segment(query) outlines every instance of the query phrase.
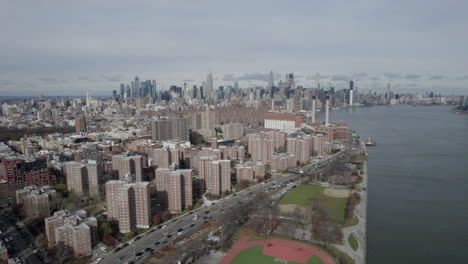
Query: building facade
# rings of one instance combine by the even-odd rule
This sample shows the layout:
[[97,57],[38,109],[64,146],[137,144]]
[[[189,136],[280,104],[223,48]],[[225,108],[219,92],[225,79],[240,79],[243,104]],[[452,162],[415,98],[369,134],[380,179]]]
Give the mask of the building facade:
[[93,217],[86,217],[86,213],[84,210],[80,210],[72,214],[67,210],[54,212],[54,215],[45,219],[45,227],[47,240],[50,246],[59,246],[64,247],[72,252],[76,258],[92,255],[92,249],[97,243],[97,220]]
[[132,183],[132,180],[127,177],[122,180],[113,180],[109,181],[105,184],[106,188],[106,197],[108,213],[108,218],[115,220],[118,222],[120,233],[126,233],[131,232],[135,227],[142,228],[147,228],[150,226],[151,212],[149,182],[140,182]]

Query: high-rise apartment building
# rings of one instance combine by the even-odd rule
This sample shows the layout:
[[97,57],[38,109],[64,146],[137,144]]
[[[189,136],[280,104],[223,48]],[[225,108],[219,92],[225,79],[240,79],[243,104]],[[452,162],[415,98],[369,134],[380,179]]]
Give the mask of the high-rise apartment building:
[[99,197],[99,179],[101,176],[101,170],[100,165],[96,161],[88,160],[88,163],[76,162],[68,162],[64,164],[67,183],[67,190],[75,193],[79,195],[88,195],[92,197]]
[[112,169],[118,171],[119,179],[123,179],[127,174],[131,174],[135,175],[136,181],[138,182],[143,180],[142,170],[146,165],[146,157],[139,155],[131,156],[117,155],[113,155],[112,158]]
[[43,186],[39,187],[32,185],[34,186],[28,186],[20,190],[16,190],[16,203],[19,205],[23,205],[22,209],[27,218],[39,218],[48,217],[50,214],[50,205],[49,200],[56,198],[56,191],[48,187],[50,186]]
[[277,154],[272,157],[271,165],[271,169],[273,170],[280,171],[285,171],[289,169],[289,168],[293,168],[297,166],[297,160],[294,154],[282,153],[281,154]]
[[157,149],[153,149],[153,165],[158,167],[159,168],[168,168],[172,166],[178,167],[180,163],[181,157],[181,153],[179,149],[161,148]]
[[244,131],[243,124],[241,123],[231,123],[227,124],[224,124],[223,127],[223,137],[226,139],[235,139],[233,140],[241,139],[243,136]]
[[87,132],[87,127],[86,120],[85,116],[81,115],[80,115],[76,117],[75,123],[75,127],[76,133],[77,135],[81,135],[85,136]]
[[175,139],[186,141],[189,140],[189,131],[188,118],[184,117],[166,117],[168,118],[163,118],[156,120],[151,120],[152,140],[155,141],[161,141]]
[[135,227],[144,228],[148,228],[150,224],[151,214],[149,182],[141,182],[131,183],[130,178],[124,178],[124,180],[111,180],[106,183],[106,198],[108,210],[108,218],[116,220],[119,226],[119,232],[124,233],[131,232]]
[[26,186],[35,185],[40,186],[45,185],[54,184],[54,179],[50,177],[49,172],[47,166],[47,159],[25,160],[15,157],[8,157],[3,159],[2,160],[2,173],[0,176],[0,180],[4,180],[10,186],[20,189]]
[[254,180],[254,170],[252,166],[244,165],[238,164],[240,165],[236,165],[235,169],[236,173],[236,181],[238,184],[243,181],[249,182],[253,182]]
[[158,195],[158,203],[173,213],[179,213],[185,209],[193,206],[192,181],[192,169],[171,170],[166,168],[160,168],[155,171],[155,183]]
[[206,189],[207,192],[213,195],[220,195],[225,192],[231,192],[231,160],[216,160],[211,162],[209,172],[205,175]]
[[253,161],[256,161],[269,162],[274,152],[274,141],[269,139],[264,138],[260,137],[252,136],[250,137],[249,138],[249,152]]
[[216,120],[216,112],[207,110],[207,111],[202,112],[198,113],[201,115],[201,129],[205,129],[210,130],[214,129],[215,124]]
[[75,257],[91,256],[93,247],[97,244],[97,220],[93,217],[86,217],[86,211],[80,210],[72,214],[67,210],[54,212],[54,215],[45,219],[45,227],[47,239],[51,247],[60,244],[72,251]]
[[203,189],[204,191],[206,188],[206,183],[207,175],[211,173],[211,162],[216,159],[212,156],[208,156],[200,155],[197,162],[199,164],[197,165],[198,171],[198,178]]
[[299,163],[303,164],[310,161],[310,157],[312,153],[311,149],[312,145],[312,139],[310,136],[306,136],[302,138],[294,138],[288,137],[287,140],[287,153],[294,154],[299,162]]

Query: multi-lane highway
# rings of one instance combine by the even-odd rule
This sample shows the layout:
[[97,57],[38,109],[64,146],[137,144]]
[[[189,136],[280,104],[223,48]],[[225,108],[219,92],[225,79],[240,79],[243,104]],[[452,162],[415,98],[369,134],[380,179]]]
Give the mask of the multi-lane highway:
[[[186,236],[190,235],[196,231],[198,227],[222,214],[231,207],[237,204],[249,200],[253,192],[257,192],[262,191],[271,196],[275,195],[275,199],[279,197],[277,194],[285,188],[289,188],[285,183],[300,180],[300,175],[296,174],[288,174],[286,175],[276,175],[267,182],[253,186],[237,193],[228,196],[211,205],[210,207],[204,206],[166,222],[149,230],[136,238],[123,248],[117,251],[109,252],[104,258],[101,263],[105,264],[126,263],[137,263],[141,262],[172,241],[181,236]],[[320,160],[311,165],[304,167],[304,170],[310,171],[319,168],[328,164],[342,155],[336,154]],[[298,168],[290,172],[298,173],[303,169]]]

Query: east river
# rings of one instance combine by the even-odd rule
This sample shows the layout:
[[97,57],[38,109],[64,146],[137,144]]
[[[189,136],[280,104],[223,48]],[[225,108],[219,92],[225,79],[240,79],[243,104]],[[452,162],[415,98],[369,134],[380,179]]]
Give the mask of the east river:
[[[368,206],[367,264],[391,264],[416,263],[431,264],[452,263],[457,264],[468,263],[468,115],[451,113],[451,106],[418,106],[398,105],[388,106],[356,107],[352,109],[331,110],[330,117],[332,122],[342,120],[349,123],[352,129],[358,132],[362,139],[372,138],[377,142],[377,146],[368,148],[369,199]],[[323,120],[323,112],[318,116]]]

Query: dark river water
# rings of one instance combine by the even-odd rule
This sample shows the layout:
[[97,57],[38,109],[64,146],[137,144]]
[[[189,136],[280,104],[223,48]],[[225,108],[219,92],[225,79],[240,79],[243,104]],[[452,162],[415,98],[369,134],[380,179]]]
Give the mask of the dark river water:
[[368,229],[367,264],[393,264],[412,263],[435,264],[468,264],[468,115],[456,114],[450,111],[451,107],[447,106],[379,106],[332,110],[329,116],[332,122],[344,120],[365,139],[371,137],[376,140],[377,146],[368,148],[369,197],[368,206]]

